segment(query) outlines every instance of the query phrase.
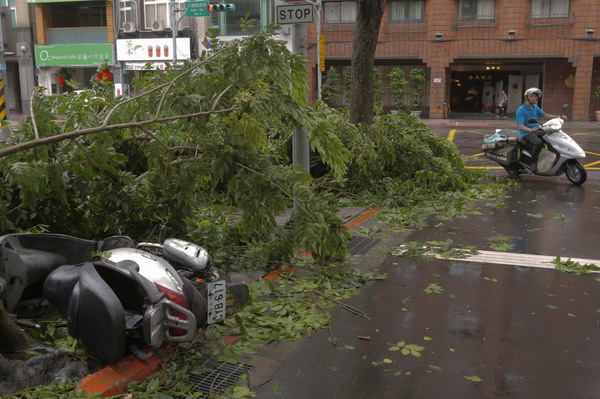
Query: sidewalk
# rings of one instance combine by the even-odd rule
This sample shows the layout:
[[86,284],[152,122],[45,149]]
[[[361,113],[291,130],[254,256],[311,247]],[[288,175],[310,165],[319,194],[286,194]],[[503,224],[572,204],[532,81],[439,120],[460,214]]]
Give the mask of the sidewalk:
[[[446,126],[450,127],[455,126],[482,126],[504,128],[516,128],[516,123],[514,119],[510,117],[507,119],[483,119],[479,120],[467,119],[422,119],[422,122],[427,126]],[[565,125],[571,128],[596,129],[600,128],[600,122],[596,121],[573,121],[567,120]]]

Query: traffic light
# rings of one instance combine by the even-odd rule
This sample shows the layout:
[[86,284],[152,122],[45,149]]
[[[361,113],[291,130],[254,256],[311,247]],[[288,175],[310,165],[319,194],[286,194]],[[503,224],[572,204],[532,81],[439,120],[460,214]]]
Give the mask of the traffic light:
[[220,11],[218,12],[227,11],[233,11],[237,10],[235,4],[229,3],[220,3],[218,4],[211,4],[207,6],[207,10],[210,12]]

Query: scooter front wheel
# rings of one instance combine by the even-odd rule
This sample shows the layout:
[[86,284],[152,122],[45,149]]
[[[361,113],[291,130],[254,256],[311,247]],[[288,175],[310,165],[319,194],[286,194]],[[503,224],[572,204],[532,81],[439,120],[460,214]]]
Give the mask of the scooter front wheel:
[[565,170],[565,174],[570,182],[576,185],[581,185],[586,181],[587,177],[587,172],[578,160],[570,160],[566,165]]

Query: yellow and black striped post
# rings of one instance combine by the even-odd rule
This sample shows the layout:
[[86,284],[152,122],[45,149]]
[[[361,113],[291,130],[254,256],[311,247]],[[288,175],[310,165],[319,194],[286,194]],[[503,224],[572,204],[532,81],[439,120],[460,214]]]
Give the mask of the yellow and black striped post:
[[8,119],[7,118],[7,112],[5,102],[4,81],[4,80],[0,78],[0,121]]

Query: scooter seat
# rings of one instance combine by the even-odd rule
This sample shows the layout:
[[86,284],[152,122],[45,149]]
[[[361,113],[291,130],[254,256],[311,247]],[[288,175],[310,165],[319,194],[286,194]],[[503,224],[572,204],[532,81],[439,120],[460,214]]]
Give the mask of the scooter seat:
[[76,314],[69,314],[68,319],[77,323],[77,337],[88,354],[108,364],[115,363],[123,358],[126,348],[126,320],[123,305],[111,287],[106,283],[92,263],[87,263],[80,267],[80,278],[71,296],[71,301],[69,313],[76,312]]

